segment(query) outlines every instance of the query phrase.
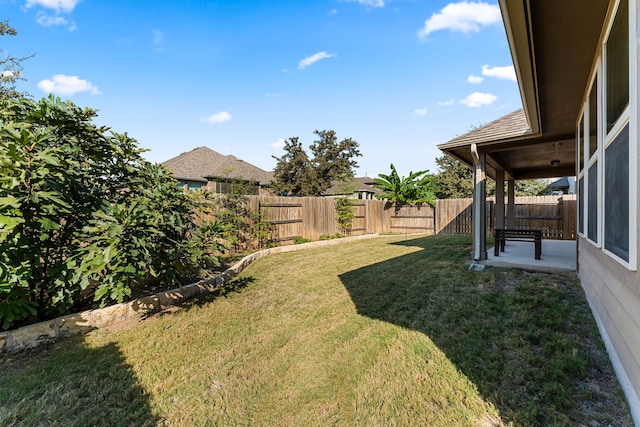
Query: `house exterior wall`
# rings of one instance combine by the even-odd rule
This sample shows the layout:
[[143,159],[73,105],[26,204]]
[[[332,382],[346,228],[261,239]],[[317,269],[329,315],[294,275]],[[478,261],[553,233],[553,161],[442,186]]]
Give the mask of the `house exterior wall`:
[[638,272],[629,270],[618,262],[611,262],[609,256],[583,238],[578,238],[578,254],[579,276],[588,301],[606,345],[613,365],[632,409],[636,423],[640,414],[638,395],[640,388],[640,298]]
[[[621,385],[626,395],[636,425],[640,425],[640,317],[640,274],[638,273],[640,246],[637,234],[640,229],[640,192],[640,161],[638,157],[638,128],[640,121],[638,106],[640,102],[638,63],[640,45],[637,41],[640,34],[638,7],[639,0],[629,0],[629,104],[628,108],[629,150],[626,160],[629,166],[629,218],[628,223],[624,222],[623,227],[628,227],[629,244],[628,259],[621,259],[607,249],[607,236],[605,232],[608,220],[615,222],[611,211],[606,212],[608,194],[606,187],[607,145],[612,146],[614,142],[615,127],[608,133],[603,117],[606,106],[605,93],[607,89],[605,62],[606,50],[603,45],[594,61],[594,73],[600,73],[598,101],[600,130],[598,134],[598,151],[595,156],[600,166],[598,173],[598,222],[596,238],[588,232],[589,208],[587,203],[583,204],[581,220],[586,224],[578,238],[578,274]],[[584,157],[584,169],[577,170],[581,183],[587,188],[579,192],[588,202],[589,195],[588,170],[589,153],[588,146],[581,145],[579,135],[577,164],[580,165],[580,148]],[[585,90],[585,110],[588,105],[589,86]],[[575,120],[580,125],[586,116],[584,112]],[[619,0],[611,0],[610,6],[613,11]],[[611,22],[607,22],[604,33]]]

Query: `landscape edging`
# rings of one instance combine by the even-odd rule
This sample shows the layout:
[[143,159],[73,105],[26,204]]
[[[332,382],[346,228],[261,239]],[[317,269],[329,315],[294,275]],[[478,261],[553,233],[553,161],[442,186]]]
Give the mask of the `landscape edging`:
[[36,347],[42,344],[62,338],[89,332],[93,330],[113,326],[134,320],[140,320],[151,313],[166,309],[176,304],[201,294],[214,291],[240,273],[248,266],[256,260],[269,255],[332,245],[340,243],[377,237],[378,233],[328,240],[316,241],[300,244],[277,247],[261,250],[248,255],[220,274],[177,288],[124,303],[117,304],[102,308],[89,310],[64,316],[11,330],[0,332],[0,355],[7,353],[13,353]]

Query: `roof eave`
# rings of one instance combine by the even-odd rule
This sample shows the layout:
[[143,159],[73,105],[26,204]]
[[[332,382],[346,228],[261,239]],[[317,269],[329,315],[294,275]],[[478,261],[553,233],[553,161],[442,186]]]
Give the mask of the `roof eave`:
[[515,70],[524,111],[531,131],[531,136],[539,135],[541,131],[541,120],[534,52],[529,15],[529,0],[499,0],[500,8],[502,15],[508,42]]

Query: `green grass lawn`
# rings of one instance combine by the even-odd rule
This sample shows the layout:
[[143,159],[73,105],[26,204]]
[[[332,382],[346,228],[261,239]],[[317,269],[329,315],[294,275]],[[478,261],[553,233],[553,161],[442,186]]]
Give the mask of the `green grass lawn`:
[[598,425],[624,426],[633,424],[575,274],[547,274],[492,268],[469,273],[464,264],[472,252],[469,238],[438,237],[418,238],[384,237],[277,255],[258,260],[223,291],[191,303],[178,312],[154,317],[140,324],[117,331],[101,331],[70,339],[34,352],[5,357],[0,364],[0,425],[122,425],[321,426],[330,425],[389,426]]

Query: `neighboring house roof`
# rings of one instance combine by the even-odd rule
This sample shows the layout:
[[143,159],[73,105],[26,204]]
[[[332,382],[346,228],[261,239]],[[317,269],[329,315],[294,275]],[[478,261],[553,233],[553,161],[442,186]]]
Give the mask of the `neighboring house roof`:
[[568,179],[567,177],[563,177],[548,185],[548,188],[553,189],[561,189],[570,188],[570,184]]
[[171,171],[174,177],[178,179],[201,182],[206,182],[217,178],[236,179],[247,181],[254,181],[263,184],[269,183],[273,179],[273,174],[231,155],[223,155],[206,147],[199,147],[187,152],[183,153],[178,156],[164,162],[161,164]]
[[341,194],[346,187],[354,187],[353,192],[367,192],[377,194],[382,191],[374,187],[375,182],[373,178],[367,177],[357,177],[353,178],[351,182],[337,181],[333,181],[331,187],[324,192],[325,195],[332,195]]

